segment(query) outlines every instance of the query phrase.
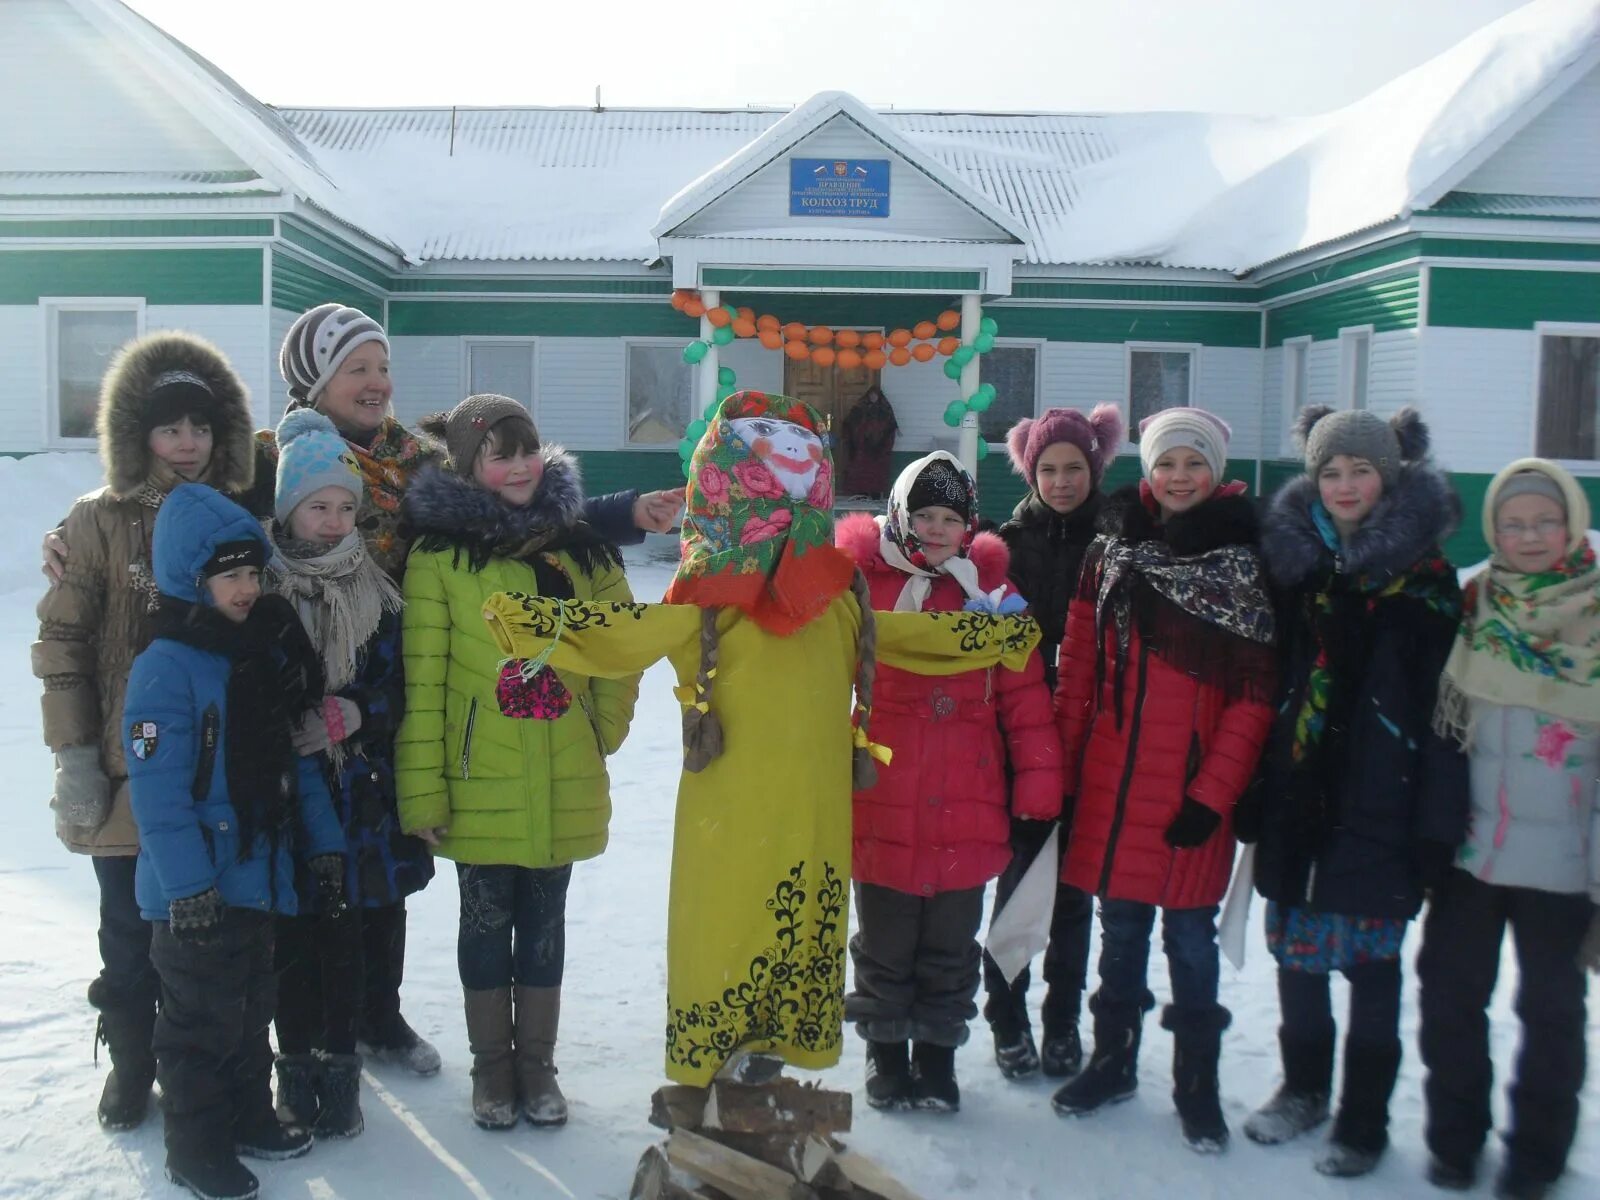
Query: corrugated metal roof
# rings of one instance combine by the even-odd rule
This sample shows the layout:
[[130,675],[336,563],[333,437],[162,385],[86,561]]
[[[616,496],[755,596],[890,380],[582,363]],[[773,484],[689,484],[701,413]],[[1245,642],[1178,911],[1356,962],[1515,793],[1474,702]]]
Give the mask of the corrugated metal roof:
[[280,189],[252,171],[154,172],[22,171],[0,171],[0,197],[11,199],[37,197],[64,198],[117,197],[242,196],[280,195]]
[[1492,216],[1584,219],[1600,217],[1600,198],[1489,193],[1450,192],[1426,212],[1439,215],[1462,216]]

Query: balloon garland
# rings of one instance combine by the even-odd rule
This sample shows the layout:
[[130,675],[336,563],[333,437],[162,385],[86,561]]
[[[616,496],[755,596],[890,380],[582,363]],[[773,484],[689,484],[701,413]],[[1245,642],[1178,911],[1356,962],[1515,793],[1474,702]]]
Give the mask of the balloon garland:
[[[684,346],[683,361],[692,366],[704,360],[712,345],[725,346],[737,339],[756,338],[766,349],[781,350],[789,359],[852,370],[862,366],[875,370],[945,357],[944,372],[950,380],[959,380],[964,368],[978,357],[994,350],[999,324],[989,316],[981,319],[978,333],[969,344],[954,335],[962,320],[957,309],[942,310],[935,318],[884,333],[781,321],[771,314],[757,315],[752,308],[721,305],[709,308],[694,289],[676,289],[671,296],[672,308],[695,320],[705,317],[712,328],[710,339],[697,339]],[[721,366],[715,398],[700,418],[691,423],[678,447],[686,474],[689,460],[717,405],[736,390],[736,374],[730,367]],[[968,412],[983,414],[993,403],[998,393],[992,383],[981,383],[970,396],[951,400],[942,415],[946,426],[959,427]],[[980,437],[977,451],[980,461],[989,454],[988,442]]]

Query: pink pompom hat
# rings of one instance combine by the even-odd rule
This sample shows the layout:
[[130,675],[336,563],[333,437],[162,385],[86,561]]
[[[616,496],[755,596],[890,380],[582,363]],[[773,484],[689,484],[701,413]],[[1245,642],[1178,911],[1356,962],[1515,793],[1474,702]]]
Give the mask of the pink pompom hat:
[[1038,460],[1045,449],[1058,442],[1070,442],[1082,452],[1089,466],[1094,487],[1098,488],[1106,467],[1117,452],[1125,434],[1125,423],[1118,405],[1107,403],[1096,406],[1088,416],[1074,409],[1053,407],[1037,418],[1025,418],[1013,426],[1007,435],[1007,447],[1013,470],[1024,478],[1031,487],[1035,486],[1035,472]]

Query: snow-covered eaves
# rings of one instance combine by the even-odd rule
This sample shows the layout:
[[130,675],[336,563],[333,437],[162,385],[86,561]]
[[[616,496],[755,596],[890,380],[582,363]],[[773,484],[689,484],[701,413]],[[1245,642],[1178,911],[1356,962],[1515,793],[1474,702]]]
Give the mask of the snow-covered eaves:
[[1553,196],[1495,193],[1450,192],[1426,210],[1418,210],[1419,214],[1459,217],[1499,217],[1545,219],[1600,219],[1600,197]]
[[34,171],[0,171],[0,199],[48,198],[54,199],[89,198],[141,198],[273,196],[281,195],[281,190],[252,171],[151,172]]

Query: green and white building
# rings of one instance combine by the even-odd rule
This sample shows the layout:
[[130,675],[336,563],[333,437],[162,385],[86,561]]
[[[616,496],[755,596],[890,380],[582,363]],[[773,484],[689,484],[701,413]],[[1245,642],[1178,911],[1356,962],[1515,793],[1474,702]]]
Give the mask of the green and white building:
[[[289,321],[312,304],[339,299],[381,318],[392,336],[397,416],[407,421],[477,390],[505,391],[530,405],[543,435],[579,452],[592,490],[668,484],[681,476],[676,443],[699,409],[697,371],[680,354],[700,328],[668,303],[675,286],[806,324],[884,331],[976,303],[1000,325],[999,348],[979,361],[1000,397],[979,424],[994,449],[1016,416],[1054,406],[1118,402],[1134,418],[1179,403],[1219,412],[1235,429],[1230,474],[1267,490],[1295,468],[1287,431],[1297,406],[1420,407],[1471,515],[1491,474],[1509,458],[1536,452],[1565,462],[1600,496],[1600,1],[1537,0],[1345,109],[1316,118],[872,110],[844,93],[824,93],[792,110],[271,108],[117,0],[8,0],[0,6],[0,453],[92,448],[92,402],[107,355],[130,335],[165,326],[194,329],[223,347],[251,387],[263,426],[283,409],[275,353]],[[941,417],[958,392],[937,360],[882,371],[905,458],[957,441]],[[794,362],[748,338],[720,349],[742,386],[797,391],[839,416],[871,378]],[[796,178],[799,161],[843,164],[870,180],[871,216],[819,215]],[[985,511],[1001,516],[1021,491],[998,453],[980,467]],[[1466,562],[1483,550],[1472,519],[1451,551]]]

